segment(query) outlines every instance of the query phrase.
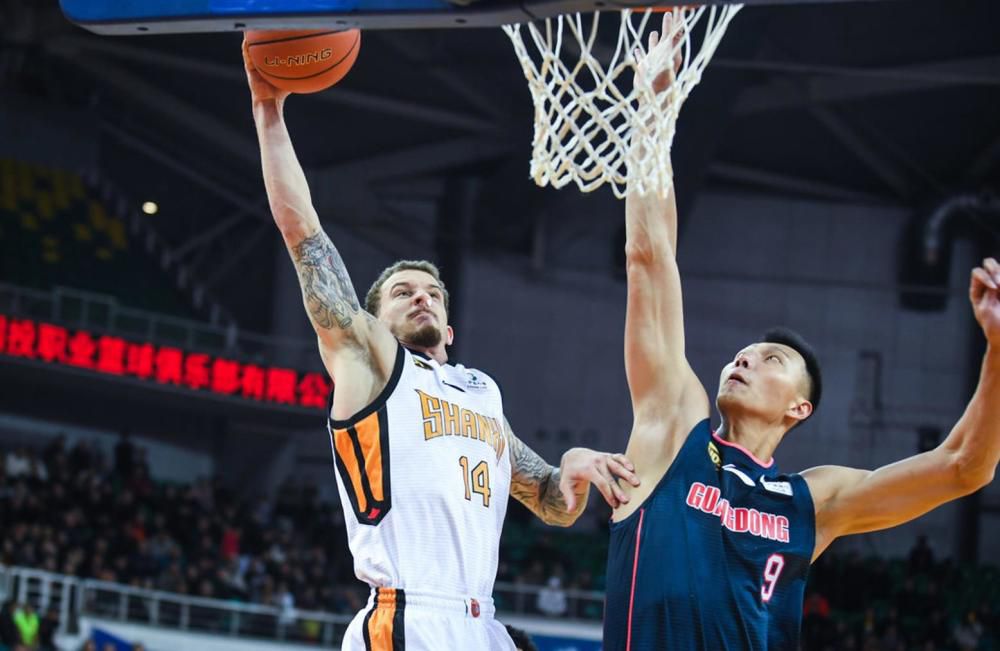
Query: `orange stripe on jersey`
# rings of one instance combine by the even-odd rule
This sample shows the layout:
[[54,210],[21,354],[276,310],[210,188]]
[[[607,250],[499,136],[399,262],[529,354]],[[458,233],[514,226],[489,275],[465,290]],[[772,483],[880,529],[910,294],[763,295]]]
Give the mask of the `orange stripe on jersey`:
[[367,502],[363,488],[360,468],[355,455],[353,442],[349,430],[335,430],[333,434],[334,438],[334,443],[338,458],[346,469],[347,475],[353,489],[353,494],[357,502],[357,507],[362,514],[368,511]]
[[378,524],[388,511],[391,505],[388,423],[386,411],[384,406],[350,426],[332,431],[335,461],[359,523],[373,525]]
[[387,401],[396,389],[403,371],[406,354],[405,349],[399,344],[393,371],[385,387],[374,401],[355,415],[345,420],[332,419],[333,397],[331,392],[329,408],[331,415],[328,421],[337,472],[359,524],[378,525],[390,510],[392,502]]
[[383,501],[385,494],[383,485],[382,464],[382,457],[383,453],[380,442],[381,432],[378,412],[370,415],[355,425],[358,439],[364,460],[365,470],[370,485],[372,498],[378,502]]
[[366,651],[405,651],[405,642],[403,614],[405,606],[405,597],[403,591],[390,588],[377,588],[375,602],[371,610],[365,618],[363,634]]

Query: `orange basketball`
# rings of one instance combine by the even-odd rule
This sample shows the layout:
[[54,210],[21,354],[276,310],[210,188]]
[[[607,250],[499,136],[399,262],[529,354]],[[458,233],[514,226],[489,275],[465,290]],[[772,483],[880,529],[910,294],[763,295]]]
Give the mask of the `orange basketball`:
[[314,30],[248,31],[246,37],[251,61],[258,72],[269,82],[279,88],[301,94],[320,92],[339,82],[351,68],[357,57],[360,45],[360,30],[352,29],[344,31]]

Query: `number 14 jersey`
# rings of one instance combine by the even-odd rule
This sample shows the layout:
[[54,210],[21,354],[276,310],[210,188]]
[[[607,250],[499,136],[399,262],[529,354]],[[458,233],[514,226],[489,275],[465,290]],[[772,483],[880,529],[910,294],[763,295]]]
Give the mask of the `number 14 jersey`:
[[501,393],[495,381],[482,372],[459,365],[443,364],[399,345],[393,371],[384,390],[373,403],[348,420],[328,422],[336,470],[336,476],[357,578],[373,586],[481,598],[491,597],[497,570],[499,542],[510,489],[511,467],[505,430]]

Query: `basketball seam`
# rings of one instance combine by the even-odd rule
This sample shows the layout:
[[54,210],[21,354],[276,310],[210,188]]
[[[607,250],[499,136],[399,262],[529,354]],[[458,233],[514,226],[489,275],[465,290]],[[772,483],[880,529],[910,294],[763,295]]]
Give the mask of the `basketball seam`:
[[[262,74],[267,77],[271,77],[277,79],[293,81],[304,80],[319,76],[335,68],[348,58],[355,49],[360,39],[360,33],[357,34],[348,51],[339,59],[326,68],[312,74],[300,77],[290,77],[278,75],[256,68]],[[313,36],[319,36],[322,34],[317,34]],[[333,34],[338,32],[329,32]]]
[[315,37],[341,33],[348,30],[331,30],[333,31],[320,32],[296,36],[291,36],[283,38],[264,41],[259,41],[249,44],[249,49],[261,45],[265,45],[305,39]]

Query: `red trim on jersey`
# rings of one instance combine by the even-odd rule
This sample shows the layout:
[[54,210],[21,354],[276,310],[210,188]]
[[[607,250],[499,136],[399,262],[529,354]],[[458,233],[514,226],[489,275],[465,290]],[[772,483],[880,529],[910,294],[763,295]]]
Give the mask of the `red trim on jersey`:
[[736,443],[722,439],[714,431],[712,435],[715,440],[720,443],[727,446],[732,447],[742,452],[758,465],[767,468],[771,467],[774,463],[773,457],[766,463],[757,458],[754,454],[744,447]]
[[636,544],[634,556],[634,560],[632,582],[630,593],[629,607],[627,625],[627,632],[626,651],[630,651],[631,647],[631,638],[632,618],[637,571],[643,518],[645,509],[640,509],[640,517],[636,537]]

